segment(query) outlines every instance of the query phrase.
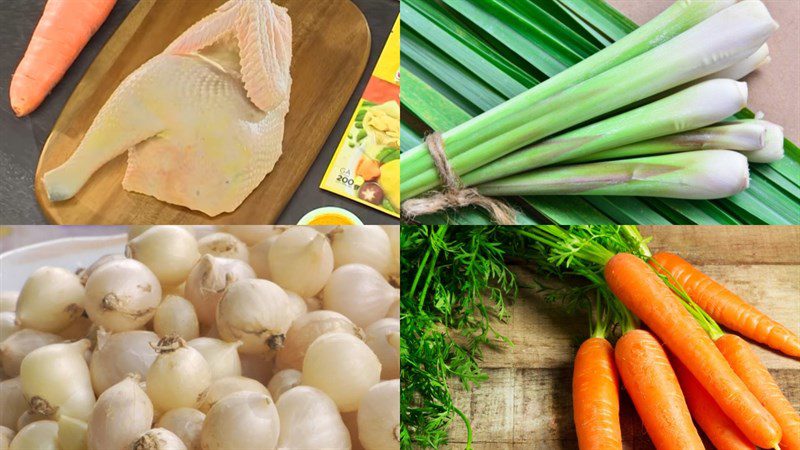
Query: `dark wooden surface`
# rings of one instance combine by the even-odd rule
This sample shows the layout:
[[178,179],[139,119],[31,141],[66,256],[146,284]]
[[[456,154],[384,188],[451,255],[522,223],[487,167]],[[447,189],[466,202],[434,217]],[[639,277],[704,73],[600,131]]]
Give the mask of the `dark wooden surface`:
[[[572,414],[571,384],[573,359],[582,338],[588,334],[588,323],[584,317],[567,315],[559,305],[546,303],[533,289],[522,289],[519,298],[510,309],[511,321],[497,328],[512,340],[516,346],[506,351],[486,351],[484,366],[489,374],[489,381],[469,393],[454,385],[458,404],[472,420],[476,450],[577,449]],[[682,227],[641,227],[643,234],[655,236],[650,249],[677,252],[714,278],[796,333],[800,333],[800,227]],[[796,409],[800,407],[800,362],[771,351],[758,345],[752,347],[776,379]],[[629,398],[622,395],[621,420],[626,449],[640,450],[653,448]],[[457,419],[452,434],[453,448],[462,448],[466,437],[463,427]],[[533,273],[530,268],[519,266],[520,284],[531,284]]]
[[[6,100],[0,102],[0,202],[0,223],[7,224],[47,223],[45,217],[36,202],[33,189],[34,173],[41,149],[64,105],[89,66],[138,0],[119,0],[108,20],[91,41],[62,81],[39,109],[30,116],[22,119],[15,119]],[[352,0],[367,19],[372,37],[366,68],[333,129],[327,137],[321,151],[286,207],[276,221],[280,223],[295,223],[309,210],[322,206],[339,206],[352,211],[366,223],[398,223],[394,218],[318,188],[319,183],[381,51],[399,9],[397,0]],[[45,0],[0,0],[0,36],[4,43],[0,60],[0,92],[7,93],[11,75],[27,45],[31,33],[37,22]]]

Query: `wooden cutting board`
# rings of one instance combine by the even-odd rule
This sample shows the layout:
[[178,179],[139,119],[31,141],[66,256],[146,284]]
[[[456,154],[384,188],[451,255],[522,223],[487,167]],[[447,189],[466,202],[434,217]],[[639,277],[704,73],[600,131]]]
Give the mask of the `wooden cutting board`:
[[[571,388],[573,361],[582,336],[588,335],[588,323],[585,317],[566,314],[560,305],[546,302],[536,288],[522,288],[518,300],[510,307],[511,321],[498,326],[499,332],[510,338],[516,345],[505,351],[486,350],[483,365],[490,378],[479,387],[467,393],[458,385],[453,385],[455,403],[472,419],[474,450],[578,449],[573,420]],[[679,254],[749,302],[796,333],[800,334],[800,227],[722,226],[666,226],[662,227],[639,227],[645,236],[654,236],[649,248],[654,251],[667,250]],[[795,409],[800,411],[800,362],[753,343],[752,348],[769,370]],[[654,449],[628,395],[621,395],[621,425],[625,449],[650,450]],[[457,418],[451,433],[453,450],[463,448],[467,432]],[[536,278],[529,267],[518,266],[515,270],[521,286],[533,286]],[[715,448],[706,440],[706,449]]]
[[79,193],[68,201],[52,203],[47,198],[42,181],[43,174],[63,163],[74,151],[102,105],[125,77],[158,53],[190,26],[216,9],[224,0],[141,0],[104,47],[69,99],[42,151],[36,173],[35,188],[37,199],[49,221],[61,224],[134,224],[157,223],[192,224],[208,223],[229,224],[273,224],[295,192],[329,135],[362,75],[370,53],[370,32],[364,16],[350,0],[272,0],[288,9],[293,25],[293,58],[291,70],[293,84],[283,143],[283,154],[274,169],[236,211],[211,218],[202,213],[160,201],[152,197],[123,190],[122,183],[128,155],[121,155],[96,172]]

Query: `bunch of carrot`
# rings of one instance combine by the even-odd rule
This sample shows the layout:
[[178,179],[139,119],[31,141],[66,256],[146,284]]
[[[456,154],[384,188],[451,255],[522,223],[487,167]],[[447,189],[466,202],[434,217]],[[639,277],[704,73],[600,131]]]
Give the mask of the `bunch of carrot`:
[[[610,311],[614,314],[593,314],[595,324],[591,337],[582,344],[576,356],[573,381],[574,416],[580,449],[622,449],[619,416],[619,384],[621,380],[656,447],[660,449],[704,449],[703,443],[693,423],[693,419],[718,449],[772,448],[785,450],[800,449],[800,418],[765,367],[742,338],[722,331],[717,322],[750,339],[794,357],[800,356],[800,339],[788,329],[768,317],[676,255],[668,253],[651,254],[635,227],[611,227],[599,232],[593,227],[575,227],[568,229],[552,226],[527,228],[523,233],[548,249],[548,262],[585,276],[605,294],[598,297],[595,311]],[[611,320],[618,325],[622,333],[614,347],[605,337]],[[639,319],[649,330],[636,328]],[[610,234],[618,238],[608,241]]]

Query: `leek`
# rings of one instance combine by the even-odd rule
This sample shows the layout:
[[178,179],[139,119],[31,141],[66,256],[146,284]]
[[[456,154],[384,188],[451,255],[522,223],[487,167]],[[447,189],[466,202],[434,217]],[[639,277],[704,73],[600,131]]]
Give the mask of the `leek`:
[[470,186],[540,167],[583,157],[592,157],[595,153],[662,136],[669,135],[714,124],[734,114],[747,105],[747,88],[745,83],[724,79],[716,79],[691,86],[670,96],[627,112],[564,134],[513,153],[466,174],[461,178],[465,185]]
[[748,57],[737,63],[729,67],[703,78],[702,80],[716,78],[727,78],[736,80],[740,80],[762,66],[769,63],[771,59],[769,53],[768,45],[765,43],[755,52]]
[[[453,170],[460,176],[529,143],[672,88],[728,67],[754,53],[766,40],[777,27],[763,4],[756,0],[746,0],[727,8],[663,44],[649,51],[529,107],[526,113],[534,118],[518,128],[497,136],[455,157],[448,153]],[[439,177],[434,168],[415,176],[413,172],[405,172],[401,188],[403,198],[413,197],[439,185]]]
[[[649,22],[622,38],[617,42],[512,99],[442,134],[449,158],[457,155],[496,135],[510,131],[537,116],[528,112],[532,105],[646,52],[669,40],[718,12],[734,4],[736,0],[716,0],[712,1],[678,1]],[[422,144],[404,153],[401,158],[403,171],[409,174],[415,174],[434,167],[425,145]]]
[[513,195],[585,195],[638,196],[690,199],[716,199],[732,196],[747,188],[749,177],[747,158],[740,153],[727,150],[706,150],[694,152],[679,153],[623,160],[575,165],[541,169],[493,181],[476,187],[481,194],[490,196]]

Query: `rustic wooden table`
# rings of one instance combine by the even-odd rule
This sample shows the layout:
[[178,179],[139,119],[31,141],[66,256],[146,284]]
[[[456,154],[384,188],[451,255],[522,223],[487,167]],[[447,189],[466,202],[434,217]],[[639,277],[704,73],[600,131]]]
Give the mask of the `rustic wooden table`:
[[[489,374],[489,380],[471,393],[454,386],[458,404],[472,420],[476,450],[547,449],[578,449],[572,418],[571,378],[573,358],[580,342],[588,333],[588,323],[585,317],[566,314],[559,305],[546,303],[533,289],[524,288],[510,310],[512,320],[497,328],[514,342],[515,346],[505,351],[488,351],[483,365]],[[800,227],[779,227],[743,226],[731,227],[640,227],[643,234],[653,236],[650,246],[653,251],[666,250],[678,253],[751,303],[795,332],[800,334]],[[800,410],[800,363],[754,344],[755,351],[769,369],[795,408]],[[639,450],[653,448],[630,400],[624,394],[621,409],[622,428],[626,448]],[[457,424],[451,434],[454,449],[463,447],[466,435],[463,425]],[[521,285],[531,284],[533,273],[529,268],[519,266],[516,271]]]

